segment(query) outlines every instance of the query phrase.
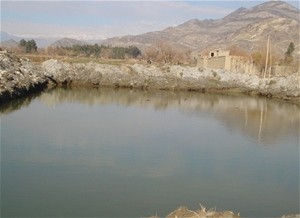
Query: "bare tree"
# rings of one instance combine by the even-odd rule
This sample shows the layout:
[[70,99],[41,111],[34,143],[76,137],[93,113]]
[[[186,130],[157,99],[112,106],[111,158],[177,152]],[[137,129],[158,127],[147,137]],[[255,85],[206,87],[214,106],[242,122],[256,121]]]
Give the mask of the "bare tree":
[[160,41],[149,47],[145,52],[145,56],[148,62],[153,62],[153,61],[161,63],[170,64],[177,64],[187,62],[188,58],[188,54],[189,56],[191,52],[181,51],[173,46],[172,46],[166,42],[164,42]]

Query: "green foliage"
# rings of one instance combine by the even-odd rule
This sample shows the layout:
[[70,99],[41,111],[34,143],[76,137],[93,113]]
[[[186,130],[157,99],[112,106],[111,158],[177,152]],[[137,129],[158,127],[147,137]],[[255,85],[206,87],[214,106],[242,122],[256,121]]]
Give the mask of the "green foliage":
[[289,47],[288,47],[286,52],[285,53],[285,57],[284,61],[286,64],[290,64],[293,60],[293,56],[292,55],[295,49],[294,43],[292,41],[289,45]]
[[141,56],[141,51],[135,46],[130,46],[128,47],[113,47],[112,50],[112,54],[113,52],[112,58],[117,59],[124,59],[126,57],[133,58],[137,58],[140,54]]
[[126,49],[123,47],[113,47],[112,50],[112,54],[113,52],[112,57],[114,59],[124,59],[125,57]]
[[292,41],[289,45],[289,46],[285,54],[287,56],[292,56],[292,54],[294,51],[295,47],[293,42]]
[[130,56],[134,58],[135,58],[141,55],[141,53],[140,49],[135,46],[130,46],[126,49],[126,53]]
[[27,42],[27,41],[23,39],[19,41],[21,42],[18,44],[22,47],[25,47]]
[[108,58],[119,59],[125,59],[126,57],[131,58],[135,58],[141,55],[141,51],[135,46],[125,47],[112,47],[103,45],[99,46],[98,44],[93,44],[95,45],[74,45],[71,47],[66,47],[62,48],[65,49],[69,51],[74,55],[72,56],[81,56],[92,57],[90,56],[99,57],[104,56]]
[[80,54],[80,53],[85,55],[86,56],[93,56],[91,55],[98,57],[101,52],[101,47],[98,46],[98,44],[93,44],[95,45],[72,45],[74,46],[70,49],[72,50],[79,54]]
[[21,39],[19,43],[20,47],[22,47],[25,51],[27,53],[36,52],[37,50],[37,46],[35,40],[32,39],[32,40],[25,41],[27,40],[23,39],[22,40]]
[[33,52],[37,51],[37,46],[35,40],[31,39],[33,40],[29,40],[26,45],[26,52],[28,52],[35,51]]

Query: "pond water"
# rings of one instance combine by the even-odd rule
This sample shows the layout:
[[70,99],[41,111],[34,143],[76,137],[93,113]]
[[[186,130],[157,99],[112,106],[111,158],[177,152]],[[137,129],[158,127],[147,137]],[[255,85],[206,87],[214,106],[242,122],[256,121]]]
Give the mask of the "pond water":
[[245,217],[277,217],[287,214],[299,213],[299,106],[278,101],[239,95],[235,96],[204,94],[191,92],[145,91],[113,89],[57,89],[24,99],[0,107],[1,117],[1,217],[147,217],[155,215],[164,216],[181,205],[187,206],[191,209],[199,209],[199,204],[219,210],[231,210]]

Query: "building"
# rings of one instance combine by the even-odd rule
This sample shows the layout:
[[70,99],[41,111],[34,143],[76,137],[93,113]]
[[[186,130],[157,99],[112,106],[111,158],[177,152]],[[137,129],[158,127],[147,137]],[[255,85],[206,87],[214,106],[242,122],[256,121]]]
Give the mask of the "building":
[[241,56],[234,56],[230,55],[230,51],[215,50],[209,52],[208,56],[202,56],[198,59],[197,66],[199,67],[215,69],[222,69],[234,72],[241,73],[254,74],[258,73],[258,69],[256,67],[249,58]]

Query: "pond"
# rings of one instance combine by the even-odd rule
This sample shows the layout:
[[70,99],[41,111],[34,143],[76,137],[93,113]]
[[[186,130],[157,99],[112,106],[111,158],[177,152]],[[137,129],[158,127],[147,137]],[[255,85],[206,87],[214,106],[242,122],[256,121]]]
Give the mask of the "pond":
[[183,204],[191,209],[199,209],[199,204],[219,210],[231,210],[245,217],[277,217],[287,214],[299,213],[299,106],[283,102],[241,95],[222,95],[191,92],[149,91],[123,89],[100,89],[75,88],[71,89],[56,89],[3,105],[0,109],[1,117],[1,217],[147,217],[155,215],[164,216]]

